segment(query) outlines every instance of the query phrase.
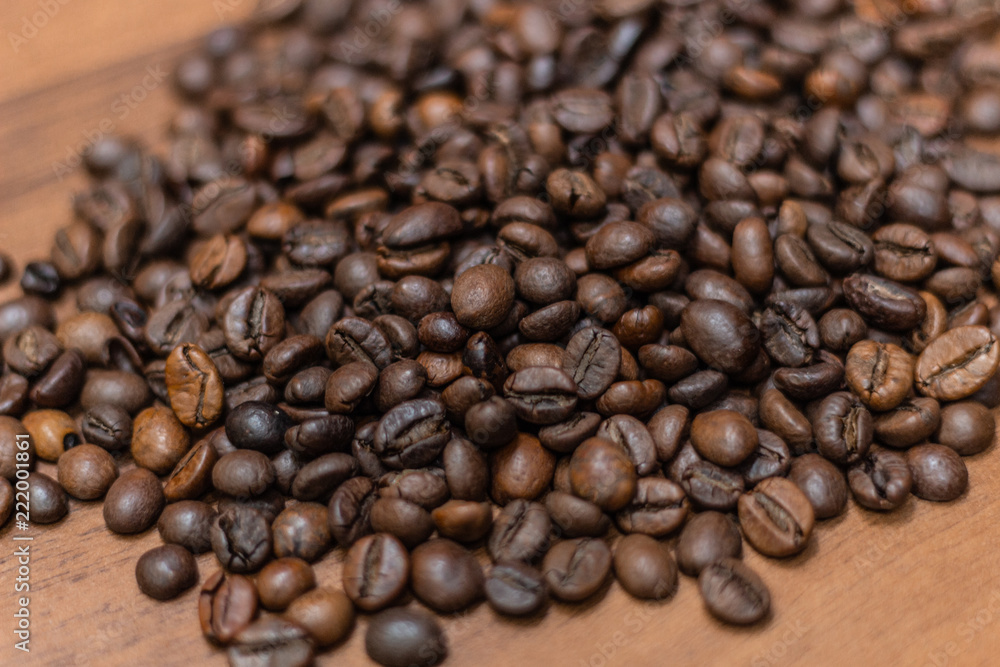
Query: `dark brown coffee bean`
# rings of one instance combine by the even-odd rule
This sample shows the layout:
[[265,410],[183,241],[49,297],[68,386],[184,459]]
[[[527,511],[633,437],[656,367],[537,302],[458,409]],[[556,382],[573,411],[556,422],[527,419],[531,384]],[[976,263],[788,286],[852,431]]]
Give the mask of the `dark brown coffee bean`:
[[332,495],[328,508],[328,518],[330,531],[337,543],[344,547],[348,547],[365,535],[371,532],[370,514],[372,506],[377,498],[377,492],[374,483],[366,477],[354,477],[343,483]]
[[159,481],[153,473],[143,468],[137,468],[123,473],[116,479],[107,492],[103,507],[104,522],[111,531],[121,534],[132,534],[144,531],[156,522],[165,505],[164,495]]
[[217,516],[216,510],[210,505],[204,502],[192,500],[185,500],[165,506],[157,522],[157,528],[162,540],[166,543],[179,545],[195,554],[202,553],[211,550],[210,533],[211,527]]
[[540,571],[526,564],[517,562],[502,562],[493,566],[485,581],[484,590],[487,600],[494,610],[505,615],[520,616],[532,614],[544,606],[548,598],[547,585]]
[[707,567],[725,558],[739,558],[742,550],[742,540],[736,523],[727,515],[718,512],[708,511],[694,514],[681,531],[676,547],[677,563],[683,573],[697,577]]
[[227,653],[230,664],[236,667],[249,667],[260,664],[279,664],[291,667],[304,667],[313,662],[313,643],[307,631],[294,623],[279,617],[272,616],[261,618],[236,634],[229,646]]
[[909,496],[912,483],[912,478],[905,455],[889,450],[879,448],[873,450],[848,470],[848,481],[855,500],[865,508],[884,511],[895,509],[904,503]]
[[209,640],[223,645],[227,644],[253,621],[258,609],[258,595],[256,587],[250,578],[237,574],[227,575],[220,570],[206,580],[200,592],[198,601],[199,619],[203,633]]
[[640,533],[658,537],[666,536],[679,528],[688,514],[690,504],[681,487],[672,481],[659,478],[647,477],[638,479],[635,494],[631,502],[615,515],[615,521],[621,531],[627,533]]
[[795,483],[807,498],[812,506],[817,519],[831,518],[840,514],[845,509],[848,497],[846,481],[843,472],[828,460],[816,454],[807,454],[794,458],[787,478]]
[[906,460],[912,476],[912,493],[920,499],[942,502],[954,500],[963,494],[968,487],[968,471],[960,456],[952,449],[943,445],[923,444],[909,449],[906,454]]
[[759,353],[759,333],[747,316],[735,306],[726,302],[710,299],[693,301],[682,311],[681,326],[685,339],[694,352],[707,364],[725,373],[737,373],[748,367]]
[[32,472],[27,475],[28,492],[27,503],[29,510],[30,521],[36,524],[47,524],[54,523],[62,519],[69,511],[68,497],[66,492],[56,480],[40,472]]
[[911,389],[914,376],[913,359],[905,350],[891,343],[880,343],[873,340],[864,340],[854,345],[848,353],[844,373],[845,381],[854,394],[866,405],[877,411],[884,411],[894,408],[903,401]]
[[740,414],[731,410],[715,410],[697,415],[692,422],[690,432],[691,441],[698,453],[710,461],[728,467],[737,465],[751,455],[758,445],[757,433],[750,421]]
[[138,586],[143,593],[157,600],[170,600],[197,584],[198,576],[197,563],[189,551],[175,544],[167,544],[149,550],[138,559],[135,570]]
[[616,511],[625,507],[632,499],[635,493],[637,477],[634,465],[623,448],[615,442],[601,438],[590,438],[582,443],[573,453],[570,464],[570,478],[574,494],[586,500],[593,502],[606,511]]
[[412,552],[412,588],[416,596],[423,602],[437,611],[447,613],[458,611],[469,606],[483,595],[484,577],[479,565],[472,554],[463,547],[447,539],[435,539],[419,546]]
[[355,613],[350,600],[343,592],[329,588],[316,588],[301,595],[291,602],[284,614],[286,618],[306,630],[317,645],[323,647],[332,645],[348,636],[354,625]]
[[212,471],[219,458],[217,449],[208,438],[198,442],[177,464],[168,477],[163,489],[167,502],[173,502],[186,499],[197,499],[211,487]]
[[994,414],[990,409],[979,403],[971,401],[963,401],[947,405],[940,410],[940,425],[936,430],[934,439],[937,443],[951,447],[959,454],[965,456],[977,454],[988,448],[994,440],[996,427]]
[[269,563],[258,573],[256,581],[260,603],[265,608],[274,611],[284,611],[291,602],[306,592],[314,588],[316,584],[315,575],[311,566],[303,560],[293,557],[287,557],[275,560]]
[[615,576],[624,589],[636,598],[658,600],[666,598],[673,594],[677,583],[677,565],[666,546],[645,535],[626,535],[616,544],[613,560]]
[[765,617],[770,609],[770,594],[765,584],[758,575],[736,558],[724,558],[705,567],[699,576],[699,589],[706,606],[711,613],[724,622],[742,625],[753,624]]
[[557,543],[547,553],[542,566],[544,577],[554,597],[567,602],[576,602],[584,600],[598,591],[604,583],[610,571],[612,558],[610,550],[602,540],[590,538],[578,538]]
[[915,290],[890,280],[862,274],[854,274],[844,279],[843,285],[845,298],[850,306],[862,315],[871,326],[891,331],[906,331],[919,325],[923,320],[926,313],[926,305]]
[[1000,361],[1000,348],[993,333],[984,326],[964,326],[948,331],[930,342],[918,358],[914,370],[916,387],[922,393],[938,400],[949,401],[962,399],[978,391],[995,372]]
[[448,652],[444,634],[434,617],[430,614],[421,610],[405,608],[394,608],[382,612],[373,617],[368,629],[365,640],[366,652],[371,659],[386,667],[430,667],[443,661]]
[[225,509],[220,508],[220,512],[211,529],[211,544],[216,556],[227,571],[239,574],[254,572],[260,569],[271,557],[273,543],[269,522],[263,513],[248,506],[236,505]]
[[490,495],[497,504],[505,504],[515,499],[533,500],[541,496],[551,482],[554,473],[555,457],[550,451],[544,448],[536,437],[523,433],[518,433],[510,443],[490,454],[489,467],[492,473],[492,480]]
[[118,468],[112,456],[105,450],[95,445],[82,444],[63,453],[58,460],[58,482],[71,496],[83,500],[93,500],[103,497],[118,476]]
[[748,541],[761,553],[772,556],[789,556],[804,549],[811,534],[814,522],[814,514],[811,503],[793,482],[783,478],[771,478],[764,480],[751,491],[740,497],[738,507],[741,526]]
[[503,508],[494,521],[491,533],[487,543],[487,549],[490,556],[495,562],[514,561],[533,562],[548,550],[552,526],[550,518],[545,508],[541,504],[520,500],[514,500]]

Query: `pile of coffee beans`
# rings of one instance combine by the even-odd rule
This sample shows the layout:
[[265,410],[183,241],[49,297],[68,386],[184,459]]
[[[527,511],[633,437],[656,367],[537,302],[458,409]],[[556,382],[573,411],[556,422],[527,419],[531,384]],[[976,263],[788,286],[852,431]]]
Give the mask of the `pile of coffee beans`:
[[[523,616],[588,599],[614,579],[637,599],[670,599],[680,573],[696,579],[708,613],[730,624],[753,624],[771,614],[769,586],[741,560],[744,541],[766,557],[786,558],[804,551],[821,521],[843,513],[850,497],[863,509],[885,513],[918,499],[951,502],[970,484],[964,458],[991,447],[1000,397],[1000,142],[1000,18],[988,1],[630,0],[507,2],[500,0],[266,0],[244,26],[218,29],[176,67],[179,102],[162,158],[129,139],[101,139],[83,157],[92,186],[73,200],[74,220],[56,233],[49,259],[27,263],[19,273],[24,295],[0,305],[0,520],[11,515],[17,434],[31,434],[31,456],[58,465],[58,477],[28,474],[32,521],[58,522],[75,499],[102,500],[106,528],[121,535],[157,529],[164,541],[135,565],[138,589],[159,601],[172,598],[201,581],[193,554],[213,551],[221,567],[203,582],[197,605],[204,634],[237,665],[303,665],[350,634],[357,614],[368,614],[366,651],[382,665],[433,665],[445,657],[447,642],[432,612],[455,613],[485,600],[499,615]],[[311,564],[337,551],[343,581],[319,581]],[[57,321],[52,302],[64,296],[76,309]],[[18,273],[0,255],[0,281]]]

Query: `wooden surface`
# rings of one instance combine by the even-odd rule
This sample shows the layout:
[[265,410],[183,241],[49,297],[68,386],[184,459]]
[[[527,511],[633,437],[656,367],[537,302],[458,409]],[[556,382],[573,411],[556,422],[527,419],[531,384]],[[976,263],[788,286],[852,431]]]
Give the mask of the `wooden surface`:
[[[749,629],[723,627],[704,612],[693,580],[682,577],[676,597],[663,604],[637,604],[612,583],[598,600],[579,606],[553,606],[543,618],[520,621],[499,619],[484,605],[444,621],[451,648],[448,666],[538,665],[582,667],[612,665],[1000,665],[1000,455],[996,447],[970,460],[971,490],[955,503],[940,505],[914,500],[887,517],[851,508],[846,515],[819,525],[807,550],[794,559],[767,562],[748,549],[746,559],[771,587],[774,613],[767,622]],[[247,13],[252,0],[174,0],[166,4],[127,0],[51,0],[60,9],[15,51],[9,40],[40,12],[39,0],[4,0],[0,7],[3,42],[0,46],[0,243],[21,261],[46,255],[52,231],[69,220],[69,196],[83,184],[81,176],[59,177],[60,165],[107,119],[120,132],[138,134],[154,145],[160,143],[171,103],[167,84],[161,84],[123,119],[113,106],[117,98],[141,84],[148,68],[165,67],[200,35],[221,20],[216,8],[234,8],[228,19]],[[31,654],[13,650],[14,579],[16,568],[12,526],[0,531],[0,665],[224,665],[224,655],[201,639],[196,616],[197,588],[166,604],[141,596],[134,582],[134,563],[140,554],[160,542],[155,530],[131,539],[113,535],[104,528],[99,503],[72,502],[69,517],[53,527],[32,527],[31,557]],[[320,665],[368,665],[363,649],[364,618],[347,644],[319,658]],[[316,566],[320,583],[339,586],[340,552],[334,552]],[[201,555],[201,582],[215,570],[214,555]]]

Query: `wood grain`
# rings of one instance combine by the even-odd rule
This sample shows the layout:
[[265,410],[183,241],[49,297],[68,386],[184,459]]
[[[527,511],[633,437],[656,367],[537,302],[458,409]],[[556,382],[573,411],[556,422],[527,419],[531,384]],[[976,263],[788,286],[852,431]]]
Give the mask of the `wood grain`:
[[[944,506],[912,499],[901,511],[884,516],[852,508],[842,517],[820,524],[806,553],[784,561],[767,561],[749,550],[745,557],[772,588],[774,614],[765,624],[749,629],[723,627],[704,612],[693,580],[683,578],[675,598],[663,604],[637,604],[612,583],[598,599],[581,606],[554,605],[544,617],[515,621],[497,618],[485,605],[444,620],[451,648],[450,666],[552,665],[574,667],[616,665],[997,665],[1000,649],[1000,460],[995,447],[968,460],[972,487],[962,499]],[[37,34],[14,51],[8,33],[18,34],[24,19],[40,11],[40,0],[5,0],[0,11],[5,44],[0,44],[0,69],[4,74],[0,98],[0,244],[22,262],[46,254],[52,232],[69,219],[69,197],[83,182],[78,174],[61,178],[56,167],[108,118],[116,131],[141,136],[147,143],[159,146],[172,105],[167,84],[160,85],[122,119],[114,111],[115,100],[141,83],[149,67],[165,66],[220,19],[211,0],[175,0],[169,3],[65,0]],[[69,517],[53,527],[31,527],[31,655],[12,649],[15,563],[12,526],[0,531],[0,665],[225,665],[224,654],[202,640],[196,620],[195,589],[169,604],[155,602],[137,593],[133,565],[140,554],[160,542],[155,530],[130,539],[112,535],[104,528],[99,503],[73,502]],[[320,665],[364,665],[364,618],[347,644],[319,658]],[[341,553],[331,553],[316,567],[322,584],[338,586]],[[212,554],[199,557],[202,581],[215,570]],[[245,14],[251,0],[225,0],[235,16]],[[16,293],[7,287],[0,299]]]

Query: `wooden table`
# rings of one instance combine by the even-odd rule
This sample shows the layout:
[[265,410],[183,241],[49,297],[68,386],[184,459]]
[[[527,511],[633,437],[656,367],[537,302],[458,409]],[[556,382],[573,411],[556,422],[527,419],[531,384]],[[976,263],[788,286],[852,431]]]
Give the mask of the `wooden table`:
[[[663,604],[638,604],[613,583],[599,599],[580,606],[554,605],[543,618],[522,621],[497,618],[486,605],[444,620],[451,648],[448,666],[537,665],[580,667],[614,665],[988,665],[1000,665],[1000,455],[995,448],[968,461],[972,487],[962,499],[945,506],[912,499],[902,510],[885,516],[852,508],[843,516],[820,524],[808,549],[796,558],[767,562],[749,549],[745,559],[771,586],[774,613],[767,623],[748,629],[722,626],[705,613],[693,581],[682,577],[676,597]],[[160,147],[172,103],[166,81],[150,82],[212,25],[247,14],[252,0],[175,0],[165,4],[124,0],[5,0],[0,7],[2,87],[0,91],[0,243],[21,261],[46,256],[53,231],[70,219],[69,197],[85,182],[78,173],[65,176],[63,167],[89,136],[109,130],[137,135]],[[13,650],[16,568],[12,525],[0,531],[0,665],[224,665],[224,655],[201,639],[196,616],[196,588],[173,602],[159,603],[138,593],[133,574],[137,556],[161,542],[155,530],[131,539],[110,534],[103,525],[99,503],[72,502],[69,517],[53,527],[32,527],[30,569],[31,654]],[[364,619],[346,645],[320,658],[320,664],[370,664],[363,651]],[[338,586],[341,554],[335,551],[316,566],[320,582]],[[144,84],[152,88],[127,114],[116,101]],[[200,556],[202,581],[216,569],[213,554]],[[16,293],[7,287],[0,299]]]

